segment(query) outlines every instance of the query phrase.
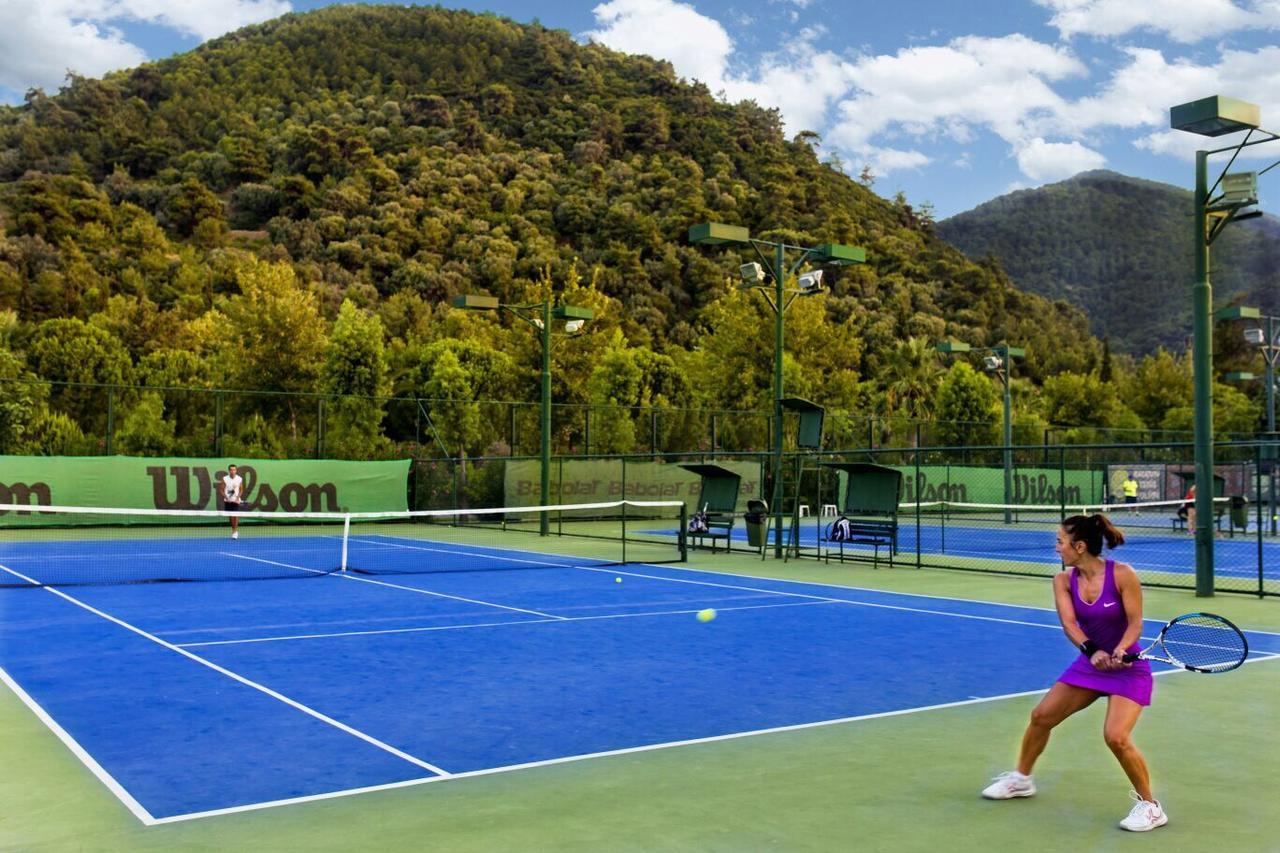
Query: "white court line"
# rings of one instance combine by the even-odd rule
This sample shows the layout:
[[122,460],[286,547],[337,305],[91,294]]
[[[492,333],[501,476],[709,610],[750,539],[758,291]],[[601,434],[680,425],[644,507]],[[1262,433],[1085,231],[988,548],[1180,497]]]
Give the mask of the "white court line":
[[[390,629],[374,629],[362,631],[354,631],[195,642],[177,644],[183,648],[246,644],[281,641],[432,632],[481,628],[502,627],[632,618],[695,614],[705,609],[700,602],[700,606],[689,609],[557,618],[553,619],[538,619],[437,626],[424,626]],[[718,613],[733,611],[822,605],[838,603],[834,600],[829,601],[820,600],[780,604],[747,605],[732,607],[716,607]]]
[[[962,700],[925,706],[710,736],[578,755],[456,773],[446,776],[404,781],[304,796],[161,818],[156,823],[173,823],[291,805],[314,802],[373,792],[392,790],[444,781],[458,780],[582,761],[672,748],[714,743],[758,736],[784,733],[857,722],[896,717],[1026,697],[1046,693],[1048,688]],[[1152,674],[1157,677],[1175,674],[1192,675],[1180,669],[1171,669]],[[1280,654],[1246,661],[1252,663],[1280,658]]]
[[[2,668],[0,668],[0,679],[53,733],[90,772],[144,825],[154,825],[158,820],[153,816],[63,728]],[[0,569],[8,569],[4,565]]]
[[[174,652],[273,698],[308,715],[412,764],[436,774],[448,776],[448,771],[417,758],[350,726],[305,705],[283,694],[210,661],[75,598],[55,588],[44,586],[43,590]],[[38,587],[36,581],[5,566],[0,566],[4,570]]]
[[248,560],[260,562],[285,568],[298,569],[318,574],[345,578],[350,580],[363,582],[391,588],[404,590],[430,596],[443,598],[538,616],[550,620],[555,620],[567,618],[544,612],[508,606],[490,602],[441,593],[425,589],[380,581],[343,572],[325,572],[301,567],[285,563],[245,555],[227,554]]

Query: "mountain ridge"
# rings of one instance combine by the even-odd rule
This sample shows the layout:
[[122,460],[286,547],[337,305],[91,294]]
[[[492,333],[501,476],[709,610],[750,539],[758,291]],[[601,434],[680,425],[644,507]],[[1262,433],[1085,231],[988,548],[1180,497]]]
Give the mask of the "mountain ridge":
[[[938,234],[971,257],[995,257],[1019,286],[1052,299],[1064,299],[1088,313],[1092,333],[1109,339],[1114,350],[1142,356],[1162,347],[1180,352],[1186,348],[1190,325],[1190,285],[1193,272],[1192,193],[1177,187],[1106,170],[1093,170],[1056,183],[1006,194],[938,223]],[[1266,215],[1261,219],[1232,224],[1211,249],[1211,275],[1217,304],[1242,301],[1275,311],[1280,255],[1280,221]]]

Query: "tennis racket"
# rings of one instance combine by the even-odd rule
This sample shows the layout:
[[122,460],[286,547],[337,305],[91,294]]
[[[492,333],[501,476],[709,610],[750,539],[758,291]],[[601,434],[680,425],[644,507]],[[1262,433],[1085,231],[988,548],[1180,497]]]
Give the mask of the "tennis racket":
[[1230,621],[1215,614],[1196,612],[1182,615],[1167,623],[1153,642],[1145,649],[1137,654],[1125,654],[1124,661],[1131,662],[1138,659],[1160,661],[1192,672],[1209,673],[1226,672],[1242,666],[1248,655],[1248,643],[1243,633]]

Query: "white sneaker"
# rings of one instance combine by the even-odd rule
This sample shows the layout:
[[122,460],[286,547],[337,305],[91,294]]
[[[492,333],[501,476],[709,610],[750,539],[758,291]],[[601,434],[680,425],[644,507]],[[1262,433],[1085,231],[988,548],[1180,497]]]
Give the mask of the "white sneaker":
[[238,531],[234,532],[233,531],[231,538],[234,539],[238,539]]
[[1131,796],[1135,802],[1128,816],[1119,823],[1120,828],[1130,831],[1139,832],[1149,831],[1168,823],[1168,818],[1159,803],[1146,801],[1133,792]]
[[1017,771],[1007,771],[994,778],[992,784],[985,788],[981,793],[984,798],[998,800],[1020,797],[1031,797],[1037,792],[1032,778]]

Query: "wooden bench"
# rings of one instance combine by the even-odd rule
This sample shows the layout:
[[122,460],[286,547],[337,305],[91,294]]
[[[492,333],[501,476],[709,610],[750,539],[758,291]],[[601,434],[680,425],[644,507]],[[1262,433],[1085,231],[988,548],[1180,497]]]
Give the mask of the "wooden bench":
[[828,544],[825,554],[825,560],[829,563],[833,549],[829,545],[833,542],[839,546],[837,558],[842,562],[846,559],[844,549],[845,544],[871,545],[874,549],[873,563],[878,567],[879,547],[889,547],[889,560],[891,567],[898,548],[897,540],[898,526],[896,518],[877,519],[873,518],[848,518],[850,529],[850,538],[839,540],[832,540],[828,538],[830,526],[823,531],[823,538]]

